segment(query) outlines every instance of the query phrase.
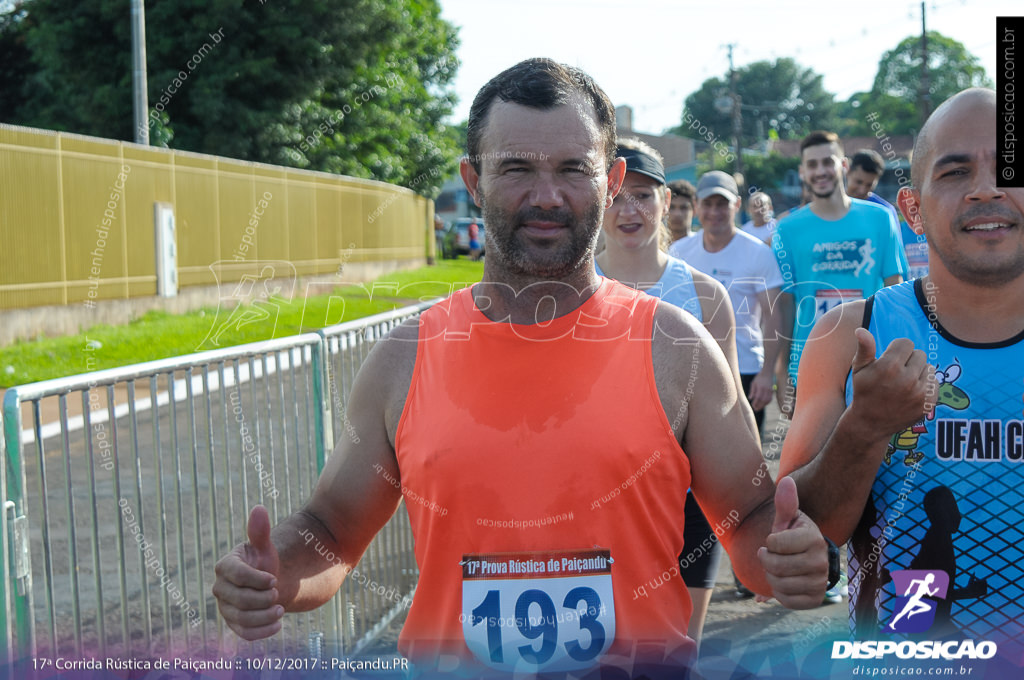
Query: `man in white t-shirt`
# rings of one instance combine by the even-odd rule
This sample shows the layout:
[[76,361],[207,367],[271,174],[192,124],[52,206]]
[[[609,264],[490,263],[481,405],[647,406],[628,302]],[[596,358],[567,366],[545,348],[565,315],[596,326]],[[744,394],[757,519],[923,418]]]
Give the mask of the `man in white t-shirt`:
[[748,197],[748,210],[752,219],[743,224],[741,228],[743,232],[750,234],[770,246],[771,239],[776,226],[771,198],[765,192],[757,191]]
[[774,369],[778,351],[779,312],[776,301],[783,280],[772,251],[766,244],[735,227],[735,217],[740,205],[736,181],[729,175],[720,171],[712,171],[703,175],[698,183],[696,213],[704,229],[691,238],[678,241],[671,246],[669,253],[721,282],[728,290],[736,318],[736,343],[743,386],[760,428],[763,421],[763,409],[773,397]]

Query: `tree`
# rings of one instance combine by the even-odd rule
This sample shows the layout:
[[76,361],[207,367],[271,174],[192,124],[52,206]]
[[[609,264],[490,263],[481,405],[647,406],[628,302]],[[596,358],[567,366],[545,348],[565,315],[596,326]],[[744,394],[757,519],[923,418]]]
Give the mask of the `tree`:
[[[442,121],[455,105],[450,86],[456,70],[457,29],[441,19],[438,0],[184,0],[173,3],[151,3],[147,8],[147,51],[151,141],[183,149],[244,159],[348,174],[404,184],[424,195],[433,195],[458,153]],[[21,6],[23,17],[16,29],[29,54],[28,77],[0,89],[0,101],[21,102],[9,121],[124,140],[134,139],[131,96],[130,17],[124,0],[31,0]],[[0,29],[0,50],[13,43]]]
[[876,122],[883,127],[887,134],[898,135],[914,133],[920,126],[917,106],[914,102],[884,93],[861,92],[853,95],[838,106],[838,127],[836,131],[841,137],[858,136],[871,136],[876,133],[871,126],[871,122]]
[[[835,105],[833,95],[825,90],[822,84],[822,77],[808,68],[803,68],[790,58],[780,58],[774,62],[760,61],[737,69],[736,90],[740,97],[742,117],[741,146],[751,146],[763,142],[773,128],[782,139],[798,138],[815,129],[831,129],[835,123]],[[699,90],[686,97],[682,125],[672,131],[677,134],[710,142],[717,138],[727,145],[731,143],[733,129],[729,82],[727,77],[706,79]]]
[[454,28],[440,20],[438,4],[415,2],[404,8],[393,5],[365,15],[365,33],[381,37],[359,60],[359,66],[349,74],[338,72],[326,80],[321,94],[304,102],[295,112],[295,122],[304,135],[296,146],[283,139],[278,152],[298,155],[293,165],[363,177],[371,177],[407,186],[422,194],[435,198],[444,179],[454,170],[460,150],[456,132],[443,123],[455,105],[455,97],[448,89],[459,67],[453,52],[458,43]]
[[785,157],[774,151],[766,156],[751,154],[744,154],[744,178],[748,195],[751,190],[770,192],[783,185],[787,173],[798,170],[799,158],[795,157]]
[[[25,12],[17,6],[7,13],[0,13],[0,62],[3,66],[0,70],[0,93],[15,92],[21,88],[21,84],[31,77],[35,70],[31,60],[31,54],[26,44]],[[21,98],[4,96],[0,94],[0,121],[15,121]]]
[[[868,92],[857,93],[839,107],[840,134],[845,136],[874,134],[866,115],[877,114],[872,119],[881,122],[887,134],[911,134],[921,128],[925,113],[920,100],[922,51],[920,36],[911,36],[900,42],[895,48],[884,53],[879,63],[872,90]],[[935,32],[928,32],[929,89],[932,109],[957,92],[970,87],[988,87],[992,86],[977,58],[969,53],[961,43]]]
[[0,99],[10,98],[20,104],[11,122],[34,126],[122,139],[132,139],[131,96],[131,37],[130,14],[116,2],[75,2],[71,0],[34,0],[20,5],[25,17],[19,24],[31,63],[17,65],[27,71],[27,79],[15,85],[16,92],[6,91],[0,93]]
[[[930,30],[927,34],[928,53],[929,91],[932,110],[954,94],[964,89],[977,86],[993,87],[977,57],[969,53],[962,43],[936,32]],[[922,78],[921,68],[923,56],[921,36],[911,36],[900,42],[897,47],[883,54],[871,91],[872,97],[877,99],[885,95],[909,102],[919,102]],[[923,124],[924,110],[919,108],[921,117],[917,124]]]

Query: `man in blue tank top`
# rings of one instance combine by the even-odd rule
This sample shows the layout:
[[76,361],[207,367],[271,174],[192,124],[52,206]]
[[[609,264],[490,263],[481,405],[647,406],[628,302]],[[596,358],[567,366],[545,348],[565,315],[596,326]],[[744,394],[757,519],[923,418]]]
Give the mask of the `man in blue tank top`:
[[793,474],[807,511],[835,543],[849,542],[850,616],[856,642],[834,642],[831,659],[881,659],[873,664],[975,668],[972,677],[1021,677],[1024,672],[1024,498],[1024,456],[1024,189],[999,187],[995,92],[971,88],[947,100],[929,119],[916,142],[912,171],[913,189],[901,189],[898,204],[911,227],[928,238],[930,270],[926,277],[878,291],[871,299],[845,304],[829,312],[810,333],[799,372],[800,405],[784,446],[780,474]]

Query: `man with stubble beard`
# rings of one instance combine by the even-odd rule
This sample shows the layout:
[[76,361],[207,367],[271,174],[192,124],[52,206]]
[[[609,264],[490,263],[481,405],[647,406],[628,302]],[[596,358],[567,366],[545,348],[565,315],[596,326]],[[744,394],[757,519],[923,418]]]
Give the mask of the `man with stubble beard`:
[[[626,163],[616,159],[614,108],[587,73],[549,60],[532,58],[498,75],[482,88],[471,108],[462,178],[487,220],[484,280],[449,297],[377,344],[358,373],[349,401],[348,418],[360,437],[340,439],[307,505],[271,529],[266,510],[258,506],[249,514],[248,539],[218,563],[214,592],[227,625],[246,640],[276,634],[284,612],[315,609],[332,597],[379,529],[405,500],[414,536],[420,579],[398,645],[422,675],[478,677],[514,673],[582,673],[618,667],[632,677],[686,677],[696,648],[686,631],[691,607],[683,580],[671,577],[650,592],[642,587],[678,565],[688,485],[716,526],[740,576],[754,590],[797,609],[817,606],[832,573],[826,541],[802,512],[791,479],[775,485],[766,473],[748,407],[721,350],[696,319],[674,306],[595,274],[592,250],[603,215],[622,185]],[[339,557],[327,563],[312,542]]]

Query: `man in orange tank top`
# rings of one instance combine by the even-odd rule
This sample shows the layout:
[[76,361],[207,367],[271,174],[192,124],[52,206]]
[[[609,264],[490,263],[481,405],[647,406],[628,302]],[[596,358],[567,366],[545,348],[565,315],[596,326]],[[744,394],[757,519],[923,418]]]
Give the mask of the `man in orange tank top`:
[[341,439],[306,506],[271,529],[266,509],[256,506],[249,515],[248,540],[218,562],[214,593],[228,626],[248,641],[275,635],[285,611],[309,611],[327,602],[404,498],[413,528],[420,581],[398,648],[424,673],[449,672],[475,677],[509,673],[581,673],[616,666],[632,677],[685,677],[696,649],[686,633],[691,606],[678,570],[686,489],[690,485],[745,585],[792,608],[818,607],[833,571],[825,538],[800,509],[791,479],[775,486],[763,462],[749,409],[718,346],[700,323],[678,308],[596,275],[592,253],[603,215],[622,185],[626,164],[616,158],[614,109],[604,92],[582,71],[540,58],[519,63],[487,83],[473,102],[461,174],[487,222],[484,279],[395,330],[369,354],[353,386],[347,417],[358,437]]

